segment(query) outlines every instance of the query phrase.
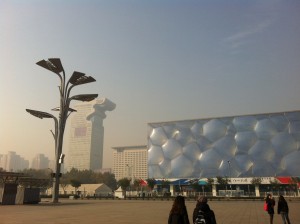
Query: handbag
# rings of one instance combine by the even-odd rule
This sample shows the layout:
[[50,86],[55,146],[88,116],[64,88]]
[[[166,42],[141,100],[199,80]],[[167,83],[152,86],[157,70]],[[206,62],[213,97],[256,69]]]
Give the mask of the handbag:
[[264,210],[267,211],[268,211],[268,205],[266,201],[264,204]]

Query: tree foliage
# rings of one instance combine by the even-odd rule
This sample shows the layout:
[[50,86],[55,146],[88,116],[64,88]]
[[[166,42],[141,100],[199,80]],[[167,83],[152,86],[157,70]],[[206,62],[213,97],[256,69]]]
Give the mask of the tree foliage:
[[146,179],[148,187],[152,190],[153,190],[156,183],[156,180],[153,178],[150,178]]
[[126,177],[121,179],[117,182],[119,187],[121,187],[122,190],[126,191],[126,190],[130,185],[131,179],[130,179]]
[[78,188],[81,186],[81,182],[75,179],[71,179],[73,180],[70,180],[71,186],[75,188],[75,192],[77,192]]
[[[62,176],[60,179],[61,186],[64,188],[71,184],[71,180],[78,180],[80,183],[85,184],[92,184],[103,183],[112,189],[113,191],[117,189],[117,182],[114,174],[108,172],[102,173],[95,172],[91,170],[80,170],[73,168],[71,170],[66,173],[62,174]],[[52,180],[51,176],[52,170],[48,168],[46,169],[42,169],[38,170],[34,169],[24,169],[24,170],[20,172],[23,173],[31,177],[35,178],[50,179]]]
[[199,185],[198,180],[196,181],[191,182],[191,184],[190,184],[193,189],[197,192],[199,192],[201,190],[201,186]]
[[207,178],[207,181],[208,185],[213,185],[214,183],[214,179],[212,178]]
[[23,173],[28,176],[35,178],[42,179],[47,179],[51,178],[51,176],[52,170],[47,168],[48,169],[25,169],[20,172]]
[[251,183],[252,184],[256,185],[260,185],[262,181],[263,180],[259,177],[255,178],[252,178]]
[[139,179],[134,179],[133,185],[135,190],[138,190],[141,186],[141,180]]
[[71,178],[72,179],[75,179],[79,181],[83,184],[90,184],[103,183],[105,184],[113,190],[116,190],[117,188],[117,182],[115,178],[114,174],[108,172],[102,173],[95,172],[91,170],[80,170],[73,168],[70,171],[62,175],[64,176],[61,178],[65,180],[65,183],[70,183]]
[[162,179],[161,184],[162,188],[166,188],[170,185],[170,181],[167,179]]
[[224,186],[228,185],[229,181],[227,177],[217,176],[216,179],[217,177],[217,182],[220,186],[224,187]]
[[280,186],[280,182],[276,179],[273,180],[275,181],[270,180],[270,184],[272,189],[274,190],[278,190]]

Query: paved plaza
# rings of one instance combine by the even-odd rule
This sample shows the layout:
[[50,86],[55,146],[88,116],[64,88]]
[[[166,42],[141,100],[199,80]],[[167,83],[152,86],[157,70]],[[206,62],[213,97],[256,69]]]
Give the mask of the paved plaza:
[[[173,201],[149,200],[88,200],[78,200],[60,199],[60,203],[54,205],[48,202],[44,201],[36,205],[0,205],[0,224],[27,224],[31,223],[48,224],[52,223],[59,224],[82,224],[99,223],[138,224],[162,224],[167,223],[168,215],[172,205]],[[269,219],[268,215],[263,209],[263,201],[236,201],[209,201],[209,205],[215,212],[218,224],[268,224]],[[289,201],[290,213],[290,217],[292,224],[300,223],[300,201]],[[186,201],[190,222],[192,222],[192,213],[195,206],[195,201]],[[281,217],[275,213],[274,220],[274,224],[282,224]]]

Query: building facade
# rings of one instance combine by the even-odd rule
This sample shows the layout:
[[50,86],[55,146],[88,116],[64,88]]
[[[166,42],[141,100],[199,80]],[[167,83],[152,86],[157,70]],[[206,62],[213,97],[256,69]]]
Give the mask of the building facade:
[[142,145],[140,146],[129,146],[117,147],[113,147],[113,172],[115,175],[116,180],[119,180],[126,177],[132,179],[132,180],[137,179],[147,179],[148,177],[148,173],[147,164],[148,156],[147,147],[146,145]]
[[69,145],[68,162],[68,169],[75,168],[81,170],[98,170],[102,168],[103,158],[103,148],[104,130],[103,121],[106,117],[105,112],[114,110],[116,106],[113,102],[105,98],[104,98],[86,102],[80,103],[74,106],[74,110],[78,111],[72,114],[71,121]]
[[0,154],[0,167],[7,171],[7,172],[18,171],[29,168],[29,161],[24,159],[24,158],[19,155],[16,154],[16,152],[10,151],[6,154]]
[[300,176],[300,111],[225,117],[155,123],[148,123],[148,162],[149,178],[201,178],[221,176],[234,177],[261,177],[284,176]]
[[50,165],[50,160],[43,154],[38,154],[32,159],[31,168],[34,169],[42,169],[51,168]]

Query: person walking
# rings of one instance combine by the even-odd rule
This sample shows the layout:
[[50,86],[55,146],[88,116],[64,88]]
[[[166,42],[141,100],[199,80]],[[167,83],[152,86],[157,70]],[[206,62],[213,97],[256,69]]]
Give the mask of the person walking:
[[267,204],[267,211],[270,217],[270,224],[273,224],[274,211],[275,201],[272,196],[272,194],[267,194],[266,200],[265,201]]
[[284,197],[281,194],[279,197],[277,209],[277,213],[281,215],[282,219],[284,224],[290,224],[289,215],[288,217],[289,209],[288,204]]
[[190,224],[186,207],[185,202],[185,200],[183,196],[177,196],[174,201],[172,207],[170,211],[168,220],[168,224]]
[[213,210],[211,210],[207,202],[207,197],[201,196],[199,196],[196,206],[193,212],[193,223],[196,224],[200,223],[199,224],[203,223],[208,224],[216,224],[215,214],[214,214]]

